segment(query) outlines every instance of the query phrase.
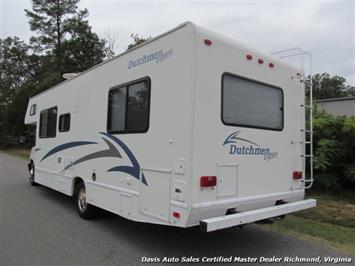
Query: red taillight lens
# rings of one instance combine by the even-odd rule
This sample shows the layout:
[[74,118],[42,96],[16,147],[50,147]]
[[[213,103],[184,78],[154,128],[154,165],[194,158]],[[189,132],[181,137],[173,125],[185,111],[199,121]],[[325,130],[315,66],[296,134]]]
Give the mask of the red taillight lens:
[[264,62],[264,60],[262,59],[258,59],[258,63],[261,64],[265,63]]
[[203,187],[213,187],[217,185],[217,177],[215,176],[201,176],[200,181],[200,186]]
[[251,54],[247,54],[246,57],[246,59],[251,60],[252,60],[252,55]]
[[296,180],[302,179],[302,172],[300,171],[294,171],[293,174],[293,179]]
[[179,212],[175,211],[173,213],[173,217],[176,218],[178,218],[179,219],[181,215],[180,214]]

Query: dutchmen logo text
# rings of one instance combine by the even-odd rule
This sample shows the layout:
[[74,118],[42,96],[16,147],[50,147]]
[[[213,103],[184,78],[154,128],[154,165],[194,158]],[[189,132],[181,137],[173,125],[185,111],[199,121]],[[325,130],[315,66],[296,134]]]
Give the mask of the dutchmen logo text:
[[240,132],[242,131],[236,131],[228,136],[223,143],[223,146],[225,146],[229,147],[228,153],[231,155],[242,156],[263,156],[264,160],[268,161],[270,160],[278,157],[278,152],[271,152],[270,148],[266,147],[263,147],[256,143],[251,141],[244,138],[239,137]]
[[156,64],[161,63],[170,57],[173,56],[173,49],[170,49],[166,51],[161,50],[147,54],[145,54],[142,56],[133,60],[130,60],[128,64],[128,69],[131,69],[147,63],[155,62]]

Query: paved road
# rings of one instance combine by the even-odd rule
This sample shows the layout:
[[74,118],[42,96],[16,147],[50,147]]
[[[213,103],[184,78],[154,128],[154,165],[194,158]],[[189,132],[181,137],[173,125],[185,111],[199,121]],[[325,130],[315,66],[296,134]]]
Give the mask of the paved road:
[[23,266],[87,265],[141,265],[142,256],[163,258],[165,256],[173,256],[177,257],[190,256],[200,257],[207,256],[236,256],[247,257],[298,256],[302,257],[317,256],[338,256],[339,254],[327,248],[314,243],[296,239],[263,230],[256,226],[248,226],[241,230],[233,229],[211,233],[200,232],[197,228],[189,229],[182,229],[153,225],[132,222],[109,213],[104,213],[94,220],[86,221],[79,218],[71,198],[41,186],[31,187],[27,181],[26,161],[0,153],[0,266]]

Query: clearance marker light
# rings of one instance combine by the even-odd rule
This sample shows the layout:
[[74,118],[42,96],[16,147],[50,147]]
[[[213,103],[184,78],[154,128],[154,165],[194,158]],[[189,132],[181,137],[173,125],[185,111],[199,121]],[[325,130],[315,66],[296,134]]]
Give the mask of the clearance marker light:
[[208,46],[212,45],[212,41],[208,39],[204,39],[204,44],[208,45]]
[[261,64],[265,63],[264,62],[264,60],[262,59],[258,59],[258,63]]
[[173,217],[176,218],[178,218],[179,219],[181,215],[180,214],[179,212],[175,211],[173,213]]
[[271,61],[269,64],[270,69],[271,68],[275,67],[274,66],[274,65]]
[[247,60],[252,60],[252,55],[251,54],[247,54],[246,57]]

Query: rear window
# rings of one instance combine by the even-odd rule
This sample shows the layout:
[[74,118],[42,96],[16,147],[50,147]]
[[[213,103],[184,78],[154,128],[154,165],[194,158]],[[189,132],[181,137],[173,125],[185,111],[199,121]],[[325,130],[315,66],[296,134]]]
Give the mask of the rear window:
[[281,88],[276,87],[254,81],[230,74],[224,74],[222,77],[222,122],[228,125],[275,130],[281,131],[283,128],[283,93]]

